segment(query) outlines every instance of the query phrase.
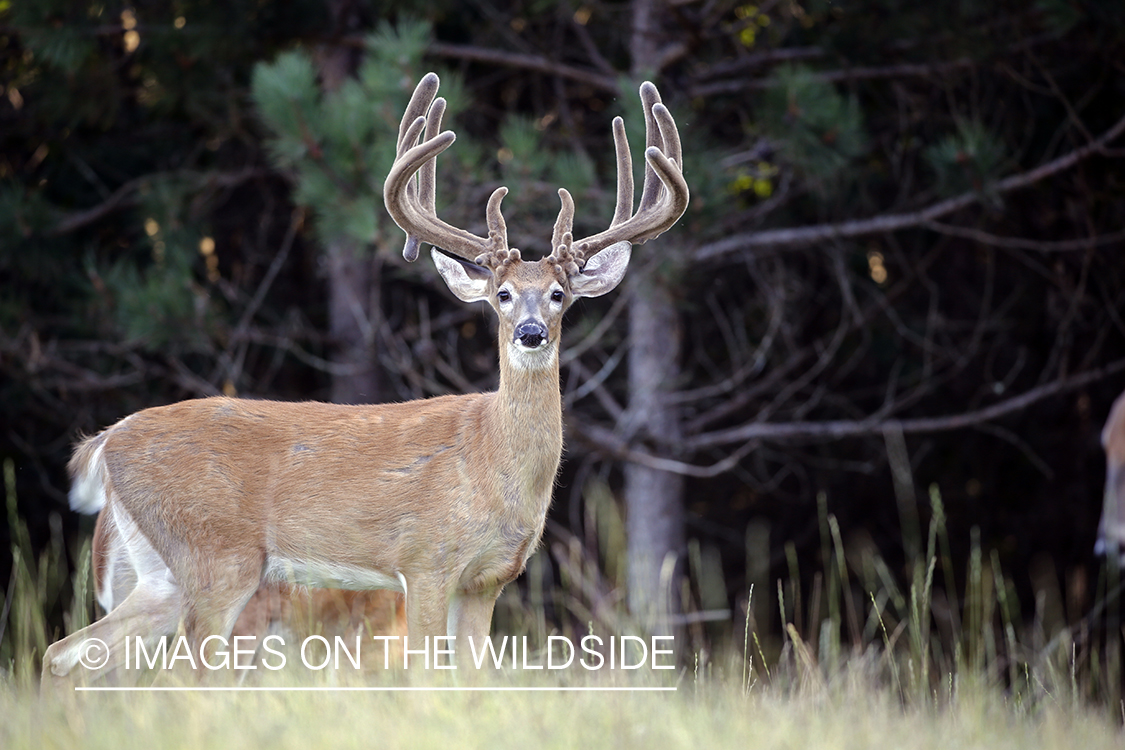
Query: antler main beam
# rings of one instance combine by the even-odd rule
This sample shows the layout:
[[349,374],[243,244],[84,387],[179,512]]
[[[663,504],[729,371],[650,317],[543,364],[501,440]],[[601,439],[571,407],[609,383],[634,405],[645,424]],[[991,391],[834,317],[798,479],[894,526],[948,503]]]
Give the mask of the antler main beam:
[[[623,120],[618,116],[612,121],[617,163],[617,197],[614,216],[607,230],[572,242],[572,252],[581,263],[608,246],[623,241],[640,244],[658,236],[675,224],[685,211],[689,200],[689,190],[682,172],[683,164],[680,138],[672,115],[662,103],[656,87],[647,81],[640,86],[640,95],[644,109],[646,126],[645,173],[640,202],[636,212],[632,211],[633,195],[632,163]],[[560,190],[562,206],[555,228],[553,247],[557,250],[571,230],[573,219],[573,200],[567,191]]]
[[456,138],[454,131],[439,132],[446,105],[444,98],[435,98],[439,85],[439,77],[431,71],[419,82],[406,109],[400,125],[396,158],[384,184],[385,204],[394,221],[408,235],[403,251],[404,259],[412,262],[418,258],[420,242],[425,241],[472,262],[484,254],[507,248],[506,227],[500,209],[501,201],[507,193],[507,187],[500,187],[491,194],[486,212],[489,237],[480,237],[443,221],[437,217],[435,205],[436,157],[452,145]]

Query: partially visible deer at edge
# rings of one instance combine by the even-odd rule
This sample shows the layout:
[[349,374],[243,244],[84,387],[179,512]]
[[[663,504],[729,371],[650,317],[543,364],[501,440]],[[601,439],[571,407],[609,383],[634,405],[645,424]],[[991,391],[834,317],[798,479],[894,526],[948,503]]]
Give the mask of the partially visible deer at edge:
[[1120,566],[1125,569],[1125,392],[1115,400],[1100,438],[1106,454],[1106,478],[1103,509],[1099,525],[1095,554],[1106,556],[1116,556]]
[[412,650],[432,636],[452,635],[459,658],[467,655],[466,636],[480,640],[489,633],[495,601],[503,587],[518,576],[540,541],[564,442],[558,366],[562,314],[576,298],[604,295],[616,287],[626,271],[632,243],[642,243],[668,230],[686,210],[689,197],[676,125],[651,82],[640,87],[646,125],[645,176],[638,208],[634,214],[630,155],[621,118],[613,120],[618,175],[616,207],[610,228],[579,240],[571,236],[575,205],[567,190],[559,189],[561,204],[548,256],[532,263],[508,245],[500,204],[508,189],[499,187],[487,202],[487,238],[447,224],[435,215],[435,158],[455,141],[454,133],[440,130],[446,102],[437,97],[438,77],[430,73],[419,82],[401,122],[396,159],[383,187],[386,208],[407,235],[404,257],[415,261],[421,241],[436,246],[431,255],[446,285],[463,302],[487,301],[498,314],[500,377],[496,392],[440,397],[404,403],[356,406],[208,398],[141,410],[79,444],[70,463],[72,507],[108,514],[116,528],[118,548],[103,553],[132,568],[136,585],[102,619],[49,647],[42,662],[44,679],[68,675],[77,664],[81,642],[93,636],[109,644],[110,661],[85,675],[90,679],[121,667],[125,637],[157,638],[182,626],[194,654],[210,634],[229,636],[241,611],[264,581],[349,589],[390,589],[405,594],[408,633]]

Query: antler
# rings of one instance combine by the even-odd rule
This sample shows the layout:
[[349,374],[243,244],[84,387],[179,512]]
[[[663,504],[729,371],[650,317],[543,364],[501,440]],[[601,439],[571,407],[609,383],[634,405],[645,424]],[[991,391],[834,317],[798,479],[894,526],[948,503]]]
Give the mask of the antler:
[[436,156],[451,146],[456,138],[454,131],[439,132],[446,105],[444,98],[435,98],[439,85],[439,77],[431,71],[419,82],[409,102],[400,125],[396,158],[384,184],[384,199],[386,207],[394,221],[408,235],[403,251],[404,259],[412,262],[418,258],[420,242],[425,241],[479,265],[508,260],[506,226],[499,207],[507,191],[507,187],[498,187],[489,198],[486,215],[489,236],[484,238],[448,224],[437,217],[435,206]]
[[[446,101],[435,97],[440,83],[437,75],[429,72],[416,86],[400,125],[396,158],[384,185],[384,198],[389,214],[408,236],[402,253],[408,262],[416,260],[423,240],[472,262],[493,267],[519,259],[518,251],[508,249],[506,229],[500,206],[508,188],[499,186],[491,195],[485,212],[489,235],[483,238],[438,219],[435,207],[436,157],[452,145],[457,136],[451,131],[440,132]],[[640,203],[635,213],[632,209],[633,197],[632,163],[623,121],[619,116],[612,121],[618,172],[616,209],[609,229],[574,242],[572,235],[574,202],[566,189],[558,190],[562,206],[554,228],[550,260],[561,266],[567,274],[576,273],[587,259],[612,244],[623,241],[639,244],[658,236],[671,227],[686,210],[690,194],[682,173],[682,150],[676,125],[653,83],[645,82],[640,88],[646,126],[645,174]]]
[[581,266],[590,257],[612,244],[623,241],[639,244],[658,236],[675,224],[685,211],[689,200],[689,190],[682,173],[682,152],[678,132],[672,115],[662,103],[656,87],[646,80],[639,89],[644,110],[646,126],[645,174],[640,203],[636,212],[632,212],[633,194],[632,163],[622,117],[612,120],[618,171],[616,209],[609,228],[599,233],[576,241],[572,239],[574,205],[570,194],[564,189],[558,190],[562,206],[554,228],[551,257],[558,262],[572,261]]

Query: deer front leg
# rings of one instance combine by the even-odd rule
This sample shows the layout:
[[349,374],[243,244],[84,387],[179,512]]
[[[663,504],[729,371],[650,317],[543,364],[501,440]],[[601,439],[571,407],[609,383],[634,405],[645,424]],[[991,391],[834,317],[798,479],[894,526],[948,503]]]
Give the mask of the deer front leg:
[[476,593],[457,593],[450,602],[447,628],[449,635],[455,636],[457,664],[460,669],[475,668],[472,657],[474,650],[479,655],[485,647],[484,643],[490,632],[493,611],[501,589],[498,588]]
[[197,564],[183,572],[184,603],[183,622],[185,635],[193,656],[199,660],[195,677],[199,678],[235,667],[231,635],[239,616],[261,585],[261,562],[255,559],[249,560],[239,555],[223,556],[212,554],[207,556],[208,564],[215,567],[209,571]]
[[401,578],[406,595],[407,634],[404,640],[404,666],[408,668],[412,666],[416,668],[421,664],[428,668],[433,668],[437,662],[436,650],[440,644],[444,650],[450,643],[435,641],[436,637],[446,635],[449,606],[448,596],[440,586],[429,586],[417,581],[407,584],[405,578]]

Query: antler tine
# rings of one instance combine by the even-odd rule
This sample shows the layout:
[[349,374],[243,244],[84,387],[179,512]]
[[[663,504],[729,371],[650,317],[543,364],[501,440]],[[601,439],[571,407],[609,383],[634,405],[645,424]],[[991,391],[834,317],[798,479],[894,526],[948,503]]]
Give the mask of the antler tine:
[[506,189],[499,189],[489,201],[488,216],[490,238],[483,238],[448,224],[437,217],[435,206],[436,157],[454,143],[456,136],[452,131],[439,132],[446,105],[444,99],[435,98],[439,83],[438,75],[429,72],[417,85],[401,121],[395,161],[384,183],[384,203],[393,220],[407,235],[403,253],[405,259],[412,262],[417,259],[420,243],[425,241],[471,262],[498,249],[506,249],[506,234],[503,219],[499,212],[499,201]]
[[[483,255],[475,258],[474,262],[486,265],[492,263],[491,257],[501,254],[508,249],[507,240],[506,224],[501,212],[501,202],[508,192],[508,187],[501,186],[494,190],[489,199],[486,211],[486,219],[489,230],[489,239]],[[518,250],[511,251],[518,257]]]
[[658,236],[675,224],[685,211],[689,200],[689,190],[682,173],[682,151],[678,132],[672,115],[662,103],[656,87],[648,81],[639,88],[646,122],[645,176],[639,205],[636,212],[632,212],[633,188],[629,151],[623,123],[615,117],[613,128],[618,170],[618,187],[616,208],[610,227],[602,232],[573,242],[575,255],[583,261],[612,244],[623,241],[639,244]]
[[[438,129],[440,129],[440,115],[444,110],[444,99],[433,101],[439,86],[439,81],[436,75],[431,74],[426,76],[417,84],[401,120],[396,148],[396,159],[401,158],[412,145],[416,145],[423,124],[429,124],[428,111],[438,109]],[[423,206],[433,206],[433,200],[425,202],[426,190],[415,183],[424,180],[426,172],[432,172],[431,165],[437,165],[434,159],[426,162],[419,180],[408,179],[404,188],[407,201],[417,198],[421,199]],[[408,233],[403,252],[405,258],[411,262],[417,259],[422,238],[417,235]],[[426,139],[431,139],[436,131],[431,131],[427,126]],[[431,105],[441,102],[436,108]]]
[[412,137],[408,137],[409,130],[416,125],[416,120],[425,116],[429,109],[436,95],[439,85],[439,80],[436,74],[430,72],[420,80],[416,87],[406,108],[400,124],[397,146],[397,156],[401,156],[410,146],[416,143],[418,132]]
[[[656,87],[650,82],[646,81],[640,86],[640,92],[645,120],[646,143],[645,148],[646,155],[649,148],[663,149],[663,139],[653,110],[657,105],[664,107]],[[653,167],[646,159],[641,197],[638,213],[655,203],[660,192],[661,183],[657,181]]]
[[551,254],[555,254],[562,245],[570,244],[571,239],[567,236],[572,234],[574,211],[574,205],[572,196],[565,188],[559,188],[558,193],[560,198],[561,206],[559,214],[553,229],[552,239]]
[[560,211],[553,230],[551,252],[545,259],[549,264],[553,264],[563,280],[580,272],[583,259],[573,247],[572,236],[572,231],[574,212],[574,205],[572,197],[566,189],[559,188],[558,192],[561,204]]
[[[660,133],[661,146],[650,145],[646,147],[646,182],[637,214],[640,215],[658,204],[667,204],[666,219],[652,228],[645,239],[650,239],[664,232],[674,224],[686,209],[688,199],[687,188],[682,176],[682,148],[677,128],[671,114],[662,103],[657,103],[651,108]],[[669,188],[668,179],[683,181],[683,196],[678,195],[676,191]],[[651,180],[656,189],[649,190],[649,175],[650,171],[657,171],[661,181]],[[676,202],[682,198],[682,205]]]
[[[617,201],[613,218],[609,226],[614,227],[626,221],[632,214],[634,186],[632,172],[632,160],[623,119],[619,117],[615,117],[612,124],[614,138],[618,180],[617,185]],[[646,165],[646,185],[648,169]]]
[[[418,200],[422,208],[428,213],[436,214],[436,157],[425,161],[418,172]],[[439,97],[434,100],[427,113],[424,140],[429,141],[440,135],[442,120],[446,106],[446,99]]]

